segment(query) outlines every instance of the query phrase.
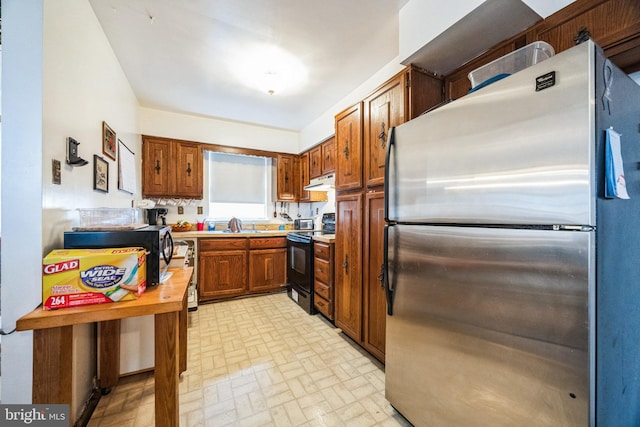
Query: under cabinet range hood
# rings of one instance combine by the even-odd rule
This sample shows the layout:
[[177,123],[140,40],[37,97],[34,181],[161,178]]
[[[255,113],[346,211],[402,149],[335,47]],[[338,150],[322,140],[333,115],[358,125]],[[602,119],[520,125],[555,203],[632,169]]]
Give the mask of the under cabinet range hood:
[[309,185],[305,186],[303,190],[312,191],[327,191],[335,189],[335,174],[328,174],[315,178],[311,179]]

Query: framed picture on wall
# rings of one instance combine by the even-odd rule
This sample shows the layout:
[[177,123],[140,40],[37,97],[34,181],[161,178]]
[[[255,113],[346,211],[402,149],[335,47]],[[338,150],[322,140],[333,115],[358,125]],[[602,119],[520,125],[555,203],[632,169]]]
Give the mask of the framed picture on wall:
[[107,156],[116,161],[117,145],[116,134],[109,126],[106,122],[103,121],[102,133],[103,145],[103,153]]
[[104,159],[98,155],[94,155],[94,190],[96,190],[107,193],[109,189],[108,187],[109,171],[109,163]]

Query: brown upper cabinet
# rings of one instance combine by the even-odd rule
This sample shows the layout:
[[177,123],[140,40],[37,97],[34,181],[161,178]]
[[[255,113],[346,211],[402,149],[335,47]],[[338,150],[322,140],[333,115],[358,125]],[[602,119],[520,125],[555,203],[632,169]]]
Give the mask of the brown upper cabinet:
[[563,51],[575,45],[581,36],[588,36],[604,50],[606,56],[610,58],[616,65],[628,73],[640,70],[640,3],[636,0],[579,0],[572,3],[533,27],[527,33],[527,42],[539,41],[545,41],[552,45],[556,53]]
[[389,129],[416,117],[442,101],[443,81],[423,70],[414,67],[410,67],[389,80],[364,100],[364,168],[366,184],[370,187],[383,184],[384,180],[385,156],[389,133]]
[[300,154],[299,161],[299,180],[298,199],[295,201],[304,202],[310,202],[325,201],[327,200],[327,196],[326,192],[310,191],[304,190],[305,186],[309,185],[311,177],[310,166],[311,153],[313,150]]
[[331,137],[325,141],[321,144],[321,148],[322,158],[321,163],[322,175],[334,172],[335,170],[335,137]]
[[363,183],[362,152],[362,101],[342,111],[336,117],[335,134],[336,146],[336,170],[335,187],[337,191],[355,189],[361,188]]
[[298,199],[297,193],[298,189],[299,181],[297,177],[298,173],[298,157],[294,155],[284,154],[279,154],[277,157],[277,201],[297,201]]
[[202,199],[203,195],[203,159],[201,145],[193,142],[181,141],[142,135],[143,146],[142,155],[142,197],[174,197]]
[[605,54],[619,67],[628,73],[640,70],[640,8],[637,0],[577,0],[564,8],[519,34],[500,43],[488,51],[449,74],[445,79],[446,99],[457,99],[467,94],[471,87],[467,77],[468,73],[502,56],[536,41],[545,41],[553,47],[556,54],[574,46],[583,37],[588,37],[603,48]]
[[309,151],[309,178],[312,179],[318,177],[322,175],[322,148],[320,144]]

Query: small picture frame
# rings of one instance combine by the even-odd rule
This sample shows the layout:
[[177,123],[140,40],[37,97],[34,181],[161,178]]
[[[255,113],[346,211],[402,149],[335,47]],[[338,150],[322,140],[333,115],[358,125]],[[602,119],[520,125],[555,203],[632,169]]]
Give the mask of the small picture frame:
[[107,193],[109,190],[109,165],[108,161],[97,155],[94,155],[94,190],[96,190]]
[[116,160],[117,146],[116,134],[109,126],[104,120],[102,124],[103,153],[107,156],[113,160]]

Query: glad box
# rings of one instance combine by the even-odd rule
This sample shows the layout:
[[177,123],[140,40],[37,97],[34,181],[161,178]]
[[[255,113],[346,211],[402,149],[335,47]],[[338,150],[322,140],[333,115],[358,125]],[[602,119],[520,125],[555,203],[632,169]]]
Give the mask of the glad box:
[[103,249],[67,249],[53,250],[43,260],[43,308],[47,310],[120,301],[133,300],[140,296],[146,288],[146,251],[142,248],[107,248]]

